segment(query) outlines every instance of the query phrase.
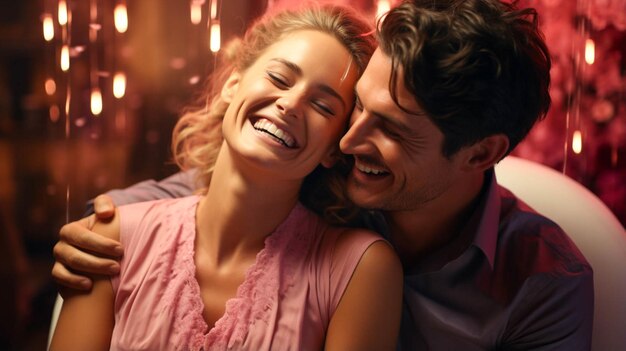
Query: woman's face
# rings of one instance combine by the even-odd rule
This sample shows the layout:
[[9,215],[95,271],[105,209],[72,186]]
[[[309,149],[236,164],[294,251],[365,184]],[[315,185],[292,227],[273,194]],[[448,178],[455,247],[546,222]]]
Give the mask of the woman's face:
[[254,167],[275,172],[278,176],[293,179],[303,178],[321,163],[326,166],[332,165],[337,149],[338,140],[346,128],[349,114],[353,108],[355,83],[357,78],[357,68],[346,48],[336,39],[328,34],[312,30],[303,30],[290,33],[266,49],[260,57],[243,73],[236,72],[231,75],[222,91],[222,96],[229,104],[222,127],[224,138],[234,155]]

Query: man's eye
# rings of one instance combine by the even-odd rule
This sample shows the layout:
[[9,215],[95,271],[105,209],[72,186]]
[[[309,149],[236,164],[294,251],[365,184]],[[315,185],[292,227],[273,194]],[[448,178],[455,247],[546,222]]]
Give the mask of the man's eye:
[[355,108],[359,110],[362,110],[363,109],[362,104],[359,98],[357,97],[356,96],[355,103]]
[[282,87],[287,87],[288,85],[287,80],[283,77],[275,72],[267,71],[267,74],[271,81],[275,84]]
[[401,139],[401,137],[402,137],[400,133],[396,131],[389,128],[386,128],[385,130],[385,134],[391,138],[394,139]]

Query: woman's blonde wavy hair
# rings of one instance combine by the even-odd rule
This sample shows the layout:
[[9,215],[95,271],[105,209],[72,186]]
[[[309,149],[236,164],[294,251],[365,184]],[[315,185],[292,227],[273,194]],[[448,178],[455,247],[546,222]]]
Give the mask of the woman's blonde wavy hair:
[[[332,35],[349,51],[358,69],[358,76],[362,74],[375,48],[372,26],[348,8],[331,5],[305,7],[298,10],[286,10],[273,15],[266,15],[251,26],[242,39],[232,40],[221,52],[220,69],[213,74],[198,107],[190,109],[180,118],[173,130],[172,149],[175,162],[184,170],[194,168],[198,170],[198,181],[205,186],[199,192],[204,192],[210,181],[218,153],[223,141],[221,127],[224,115],[228,105],[221,97],[221,88],[232,71],[244,72],[251,66],[267,47],[278,41],[287,34],[301,30],[314,30]],[[343,156],[333,168],[329,169],[319,166],[304,179],[300,194],[300,202],[333,224],[347,224],[358,215],[358,210],[348,199],[345,192],[345,184],[346,174],[350,168]]]

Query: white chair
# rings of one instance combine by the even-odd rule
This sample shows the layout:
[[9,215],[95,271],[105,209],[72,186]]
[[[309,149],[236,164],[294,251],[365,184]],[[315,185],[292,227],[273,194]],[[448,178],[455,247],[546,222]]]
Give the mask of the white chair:
[[59,295],[57,294],[55,302],[53,309],[52,314],[50,325],[48,338],[47,343],[47,351],[50,347],[50,345],[59,316],[60,312],[63,302],[63,298]]
[[626,351],[626,231],[613,214],[601,200],[583,186],[570,178],[550,168],[531,161],[509,156],[496,165],[496,176],[499,183],[510,190],[530,206],[561,226],[568,234],[585,256],[594,270],[594,283],[595,305],[593,329],[592,351]]

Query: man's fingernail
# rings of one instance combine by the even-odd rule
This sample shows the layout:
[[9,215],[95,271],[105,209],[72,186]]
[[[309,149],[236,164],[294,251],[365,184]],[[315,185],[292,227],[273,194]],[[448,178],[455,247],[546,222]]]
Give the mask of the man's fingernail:
[[79,282],[80,286],[85,290],[89,290],[91,288],[91,284],[89,280],[85,279]]
[[119,246],[115,246],[114,249],[115,254],[119,256],[122,256],[124,252],[123,247]]
[[115,274],[119,273],[120,268],[119,265],[115,264],[109,266],[109,271],[111,274]]

